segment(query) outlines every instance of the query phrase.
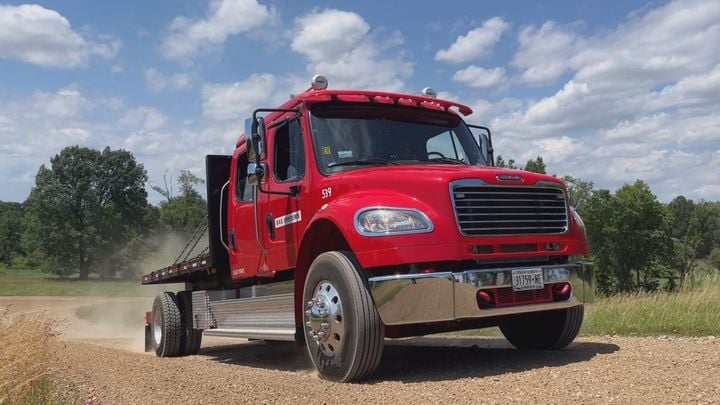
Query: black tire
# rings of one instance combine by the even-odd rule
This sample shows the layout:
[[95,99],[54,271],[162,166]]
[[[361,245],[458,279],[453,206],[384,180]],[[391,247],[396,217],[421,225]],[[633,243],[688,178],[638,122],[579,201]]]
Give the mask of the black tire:
[[[175,295],[171,292],[164,292],[157,295],[153,304],[151,332],[156,355],[160,357],[173,357],[179,355],[182,333],[182,323],[180,314]],[[157,319],[157,315],[160,315],[160,319]]]
[[177,293],[177,300],[181,316],[183,334],[182,332],[179,355],[193,355],[198,354],[201,346],[202,336],[202,330],[193,328],[192,291],[182,291]]
[[[368,377],[377,369],[382,355],[384,343],[384,326],[375,307],[369,292],[366,277],[350,252],[334,252],[321,253],[312,263],[305,281],[303,298],[304,328],[306,344],[310,358],[322,378],[340,382],[357,381]],[[341,308],[339,321],[337,315],[331,315],[331,325],[325,341],[316,341],[312,335],[317,332],[309,323],[311,317],[307,310],[315,307],[309,304],[327,284],[333,287],[328,296],[335,306]],[[342,334],[334,333],[336,326]]]
[[507,340],[518,349],[529,350],[557,350],[565,348],[575,339],[582,325],[584,310],[583,305],[561,310],[533,313],[511,318],[501,322],[500,329]]

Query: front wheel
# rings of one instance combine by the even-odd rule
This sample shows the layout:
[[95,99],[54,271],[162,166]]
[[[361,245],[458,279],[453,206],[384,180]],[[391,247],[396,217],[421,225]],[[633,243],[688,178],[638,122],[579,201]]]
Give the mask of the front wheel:
[[500,330],[509,342],[518,349],[533,350],[557,350],[565,348],[575,339],[582,325],[584,310],[583,306],[574,307],[560,310],[532,313],[510,318],[500,323]]
[[372,374],[379,365],[384,343],[384,326],[375,307],[367,287],[366,278],[361,274],[362,270],[349,252],[327,252],[318,256],[311,265],[305,282],[303,298],[305,339],[310,358],[322,377],[330,380],[344,382],[360,380]]

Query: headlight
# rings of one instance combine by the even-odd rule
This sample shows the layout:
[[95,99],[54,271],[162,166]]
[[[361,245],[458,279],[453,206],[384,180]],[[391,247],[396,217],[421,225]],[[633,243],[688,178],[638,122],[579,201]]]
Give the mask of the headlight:
[[373,207],[371,208],[364,208],[358,211],[355,216],[355,227],[358,233],[367,236],[379,236],[415,233],[431,232],[433,229],[433,225],[429,218],[422,212],[418,210],[409,208],[397,208]]

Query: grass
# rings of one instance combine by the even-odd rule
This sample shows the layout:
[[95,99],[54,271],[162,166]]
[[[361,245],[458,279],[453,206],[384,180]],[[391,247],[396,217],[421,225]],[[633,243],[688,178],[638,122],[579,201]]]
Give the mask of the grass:
[[4,269],[0,276],[0,296],[95,296],[118,297],[151,297],[162,291],[171,291],[183,289],[182,285],[170,285],[142,286],[139,279],[135,281],[117,280],[103,280],[95,278],[85,281],[81,281],[76,278],[62,278],[49,274],[42,273],[37,270],[30,270]]
[[581,333],[587,335],[651,335],[720,336],[720,273],[714,272],[699,276],[696,287],[673,293],[664,292],[623,294],[610,297],[600,298],[594,303],[586,306],[585,318]]
[[22,403],[43,404],[54,403],[53,387],[50,375],[51,371],[51,363],[57,347],[53,322],[37,317],[28,317],[12,318],[8,317],[6,309],[0,309],[0,366],[0,404],[18,404]]

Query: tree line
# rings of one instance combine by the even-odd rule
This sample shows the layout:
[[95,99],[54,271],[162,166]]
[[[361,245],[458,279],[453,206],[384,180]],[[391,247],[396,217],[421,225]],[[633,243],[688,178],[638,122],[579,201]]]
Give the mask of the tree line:
[[158,206],[149,204],[145,185],[148,180],[146,170],[129,151],[106,148],[102,151],[71,145],[50,159],[50,166],[42,165],[38,170],[35,185],[24,203],[0,202],[0,267],[29,268],[40,267],[43,271],[65,277],[78,273],[78,279],[87,279],[92,272],[103,278],[133,278],[145,269],[138,269],[139,260],[158,249],[159,236],[171,231],[184,235],[192,233],[198,225],[206,221],[206,202],[193,187],[203,181],[188,171],[182,171],[177,180],[179,192],[176,196],[166,181],[165,188],[152,187],[165,198]]
[[[76,274],[84,280],[93,272],[104,278],[132,278],[149,269],[138,268],[139,260],[157,250],[163,235],[173,232],[185,238],[206,222],[206,201],[194,188],[203,181],[188,171],[181,171],[177,179],[164,175],[162,185],[150,186],[164,198],[157,206],[148,203],[145,185],[148,180],[146,171],[130,152],[106,148],[102,151],[74,146],[64,149],[38,170],[35,186],[24,203],[0,202],[0,266],[20,268],[35,267],[64,277]],[[716,269],[720,268],[720,202],[692,201],[683,196],[677,196],[668,204],[660,203],[645,182],[639,180],[615,190],[595,189],[593,183],[570,176],[563,176],[573,208],[582,216],[586,226],[598,290],[604,294],[633,291],[672,290],[694,282],[699,263],[709,263]],[[547,173],[542,156],[527,161],[523,169],[531,172]],[[496,167],[518,168],[514,160],[497,156]]]

